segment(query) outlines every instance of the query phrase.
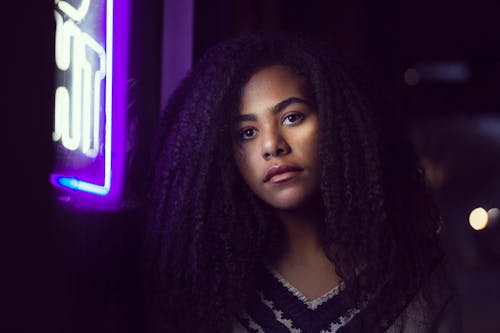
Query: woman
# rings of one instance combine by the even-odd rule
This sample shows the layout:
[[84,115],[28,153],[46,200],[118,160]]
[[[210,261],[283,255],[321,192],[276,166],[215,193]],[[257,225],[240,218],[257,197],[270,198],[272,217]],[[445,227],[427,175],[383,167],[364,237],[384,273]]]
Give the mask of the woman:
[[385,111],[330,47],[297,38],[244,36],[224,42],[210,50],[193,69],[173,95],[159,125],[155,154],[155,169],[146,246],[147,262],[146,286],[148,322],[154,332],[394,332],[437,332],[453,330],[453,294],[447,282],[439,240],[440,220],[426,191],[423,178],[409,145],[397,135],[398,129],[387,126]]

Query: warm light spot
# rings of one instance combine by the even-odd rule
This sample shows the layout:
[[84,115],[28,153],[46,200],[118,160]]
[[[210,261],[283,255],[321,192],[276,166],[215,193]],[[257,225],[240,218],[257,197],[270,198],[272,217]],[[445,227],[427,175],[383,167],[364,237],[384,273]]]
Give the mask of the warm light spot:
[[481,230],[485,229],[488,224],[488,214],[484,208],[479,207],[471,211],[469,218],[469,222],[472,228],[476,230]]
[[412,68],[408,68],[404,73],[404,80],[407,85],[414,86],[418,84],[419,80],[419,74],[416,69]]

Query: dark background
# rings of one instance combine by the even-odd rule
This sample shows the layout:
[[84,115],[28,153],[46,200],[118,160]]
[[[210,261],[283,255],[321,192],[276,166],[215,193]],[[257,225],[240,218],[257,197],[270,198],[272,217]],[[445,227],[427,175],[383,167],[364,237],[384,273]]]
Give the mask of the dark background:
[[[478,233],[468,226],[468,214],[475,207],[499,207],[500,132],[500,3],[495,1],[367,1],[249,1],[197,0],[195,4],[193,47],[194,62],[211,45],[236,33],[258,31],[266,32],[287,31],[304,33],[331,41],[346,56],[364,68],[402,111],[411,130],[410,134],[434,181],[432,184],[446,223],[444,239],[455,271],[460,294],[465,332],[500,332],[500,222]],[[3,181],[0,241],[2,257],[0,298],[5,309],[0,320],[0,332],[141,332],[140,289],[140,244],[144,220],[140,205],[115,212],[94,212],[73,210],[55,203],[48,179],[54,157],[51,142],[54,82],[54,39],[55,27],[51,1],[33,1],[26,6],[2,5],[1,14],[3,81],[1,104],[3,115],[2,132],[5,151],[2,158]],[[128,198],[140,200],[151,130],[158,115],[162,0],[148,2],[133,1],[131,75],[137,83],[132,91],[134,102],[130,116],[138,121],[135,152],[129,166]],[[404,71],[417,64],[436,61],[462,61],[470,70],[470,78],[458,83],[421,81],[413,87],[404,82]]]

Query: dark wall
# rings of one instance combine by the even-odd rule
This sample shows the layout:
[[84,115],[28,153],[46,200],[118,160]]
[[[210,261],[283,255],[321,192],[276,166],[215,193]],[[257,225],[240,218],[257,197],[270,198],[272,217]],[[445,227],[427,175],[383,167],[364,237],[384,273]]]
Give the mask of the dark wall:
[[194,58],[195,62],[206,49],[219,41],[241,32],[289,32],[321,37],[323,39],[332,41],[340,49],[345,53],[355,57],[362,56],[364,44],[363,40],[365,36],[366,12],[362,0],[357,0],[346,3],[338,1],[317,0],[308,2],[279,0],[263,1],[253,1],[249,0],[233,1],[217,0],[213,1],[195,1]]
[[[498,64],[500,57],[500,23],[497,16],[500,11],[500,3],[486,0],[463,2],[448,0],[436,2],[431,0],[417,1],[386,1],[382,3],[368,0],[342,1],[314,0],[306,2],[277,0],[263,1],[239,1],[215,0],[211,1],[195,1],[194,58],[195,62],[206,49],[219,41],[241,32],[275,32],[280,31],[297,32],[330,41],[348,58],[365,67],[366,71],[380,84],[384,86],[403,107],[416,114],[500,111],[500,97],[495,93],[500,87],[500,69]],[[443,85],[421,84],[417,87],[408,87],[403,80],[405,70],[419,62],[442,61],[465,61],[473,71],[469,82],[457,85]]]
[[2,4],[0,26],[2,37],[2,69],[3,83],[1,89],[2,139],[2,191],[0,225],[1,280],[0,289],[2,309],[2,319],[0,323],[0,332],[24,332],[46,325],[46,317],[52,310],[44,300],[49,296],[45,287],[51,281],[53,264],[51,257],[50,187],[47,181],[51,163],[51,147],[50,138],[51,130],[53,66],[53,41],[54,27],[51,4],[38,2],[28,9],[17,8],[14,4]]

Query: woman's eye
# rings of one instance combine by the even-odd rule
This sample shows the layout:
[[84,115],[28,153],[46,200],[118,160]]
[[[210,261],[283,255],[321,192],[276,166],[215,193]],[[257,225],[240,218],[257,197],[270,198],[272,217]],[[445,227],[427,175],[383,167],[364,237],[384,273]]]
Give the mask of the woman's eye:
[[256,129],[254,128],[248,128],[241,130],[239,133],[239,137],[241,141],[252,139],[256,134]]
[[303,115],[299,113],[292,113],[294,114],[290,114],[284,117],[283,122],[283,124],[288,125],[295,125],[299,123],[304,119],[304,115]]

